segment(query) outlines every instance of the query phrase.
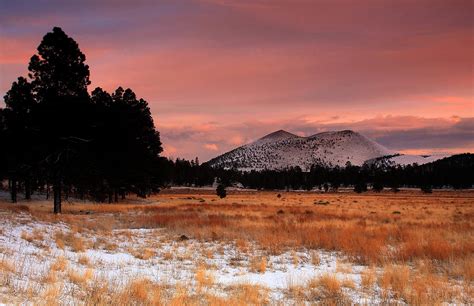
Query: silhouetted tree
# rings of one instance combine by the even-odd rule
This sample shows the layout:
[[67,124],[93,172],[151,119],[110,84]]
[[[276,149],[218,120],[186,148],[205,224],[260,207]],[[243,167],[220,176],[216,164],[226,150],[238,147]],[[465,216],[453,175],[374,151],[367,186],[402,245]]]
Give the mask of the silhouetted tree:
[[32,127],[32,113],[36,103],[33,93],[33,86],[24,77],[19,77],[17,81],[13,83],[11,88],[4,97],[6,107],[3,111],[4,139],[6,145],[3,149],[6,157],[4,161],[6,164],[6,171],[9,177],[9,182],[12,202],[16,202],[17,196],[17,187],[20,179],[25,185],[25,195],[26,199],[30,199],[32,169],[35,157],[33,150],[33,142],[35,138],[34,131]]
[[38,53],[32,56],[28,68],[36,99],[39,103],[39,113],[36,117],[38,125],[42,133],[41,137],[42,143],[41,147],[44,159],[43,165],[53,186],[54,200],[54,213],[61,213],[61,197],[62,185],[68,173],[76,164],[76,147],[89,141],[91,131],[88,120],[90,112],[87,87],[90,83],[89,76],[89,68],[85,63],[85,57],[74,40],[65,34],[61,28],[55,27],[52,32],[46,34],[37,49]]
[[367,184],[364,182],[359,182],[354,185],[354,190],[356,193],[360,193],[368,191],[367,190]]
[[226,188],[224,184],[220,183],[220,185],[219,183],[216,189],[216,194],[221,198],[225,198],[227,194],[226,192]]
[[376,192],[380,192],[382,191],[384,187],[382,183],[379,181],[375,181],[372,186],[372,190]]

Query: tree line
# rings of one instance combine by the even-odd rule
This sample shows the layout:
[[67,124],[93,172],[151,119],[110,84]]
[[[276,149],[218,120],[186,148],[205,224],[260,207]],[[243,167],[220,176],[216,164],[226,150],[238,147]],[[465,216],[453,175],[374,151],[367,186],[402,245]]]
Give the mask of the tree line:
[[81,51],[77,43],[60,28],[56,27],[45,35],[28,65],[28,77],[18,77],[4,97],[5,107],[0,109],[0,142],[2,146],[0,153],[0,179],[8,181],[12,201],[16,202],[18,189],[24,190],[26,200],[30,198],[33,190],[45,191],[48,195],[51,186],[55,213],[61,213],[61,199],[72,194],[80,198],[89,197],[101,201],[115,201],[131,192],[143,197],[153,192],[161,185],[160,166],[164,161],[159,155],[162,151],[159,133],[155,128],[149,107],[146,101],[138,98],[132,90],[119,87],[111,94],[98,87],[89,94],[88,90],[90,71],[85,62],[86,57]]
[[175,161],[167,160],[166,172],[164,183],[170,186],[174,185],[185,186],[208,186],[214,183],[220,183],[226,186],[236,185],[246,188],[276,190],[312,190],[317,189],[325,191],[336,190],[342,187],[351,187],[357,192],[364,192],[371,188],[375,191],[380,191],[384,188],[389,188],[395,191],[402,187],[420,188],[428,193],[432,188],[452,188],[457,189],[474,187],[474,154],[465,153],[453,156],[423,165],[416,164],[403,166],[399,165],[394,166],[379,164],[365,164],[361,166],[357,166],[347,163],[345,167],[328,167],[320,165],[313,165],[309,172],[303,172],[300,167],[295,167],[279,170],[247,171],[243,172],[233,169],[214,169],[205,163],[201,165],[197,162],[179,159]]

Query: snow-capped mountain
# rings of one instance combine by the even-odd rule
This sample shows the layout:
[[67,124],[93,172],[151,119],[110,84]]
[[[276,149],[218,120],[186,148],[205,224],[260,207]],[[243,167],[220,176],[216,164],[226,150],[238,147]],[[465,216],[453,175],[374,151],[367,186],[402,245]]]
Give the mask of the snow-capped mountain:
[[319,133],[308,137],[301,137],[282,130],[279,130],[263,137],[252,143],[245,145],[212,159],[208,162],[209,166],[229,169],[234,168],[245,171],[249,170],[280,169],[297,166],[301,167],[303,171],[308,171],[312,164],[317,164],[329,166],[345,166],[348,161],[354,165],[362,165],[365,161],[379,157],[389,155],[393,155],[396,153],[386,148],[372,140],[358,133],[349,130]]

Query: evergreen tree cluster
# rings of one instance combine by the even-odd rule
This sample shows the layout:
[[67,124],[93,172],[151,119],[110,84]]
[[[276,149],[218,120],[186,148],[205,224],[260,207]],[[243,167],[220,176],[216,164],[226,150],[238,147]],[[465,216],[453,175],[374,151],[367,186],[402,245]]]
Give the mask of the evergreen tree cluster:
[[119,87],[114,93],[110,94],[100,88],[95,88],[90,95],[88,89],[90,71],[85,62],[86,57],[80,50],[78,44],[60,28],[56,27],[51,32],[46,34],[38,48],[36,54],[32,56],[28,66],[28,78],[19,77],[4,97],[6,107],[0,110],[0,141],[3,145],[0,151],[0,179],[8,179],[13,203],[17,200],[17,189],[23,189],[27,199],[31,198],[31,192],[35,190],[45,190],[49,196],[49,186],[52,186],[54,197],[54,213],[61,213],[61,199],[72,194],[82,198],[87,196],[100,201],[118,201],[118,197],[132,192],[142,197],[157,190],[163,178],[159,176],[161,166],[165,161],[158,156],[162,150],[159,134],[155,129],[150,110],[146,101],[138,98],[132,90]]
[[385,165],[381,166],[372,165],[354,166],[349,163],[344,167],[329,167],[314,165],[309,172],[304,172],[298,167],[281,170],[269,170],[244,172],[235,170],[214,169],[205,164],[199,164],[180,159],[175,162],[167,160],[167,174],[164,179],[168,185],[192,186],[201,186],[210,185],[217,180],[225,186],[238,184],[246,188],[276,190],[310,190],[317,189],[324,191],[336,190],[342,186],[353,188],[357,192],[365,192],[370,188],[377,193],[388,187],[396,192],[401,187],[419,188],[423,190],[430,190],[434,188],[452,188],[457,189],[474,187],[474,154],[467,153],[452,156],[425,165],[389,166]]

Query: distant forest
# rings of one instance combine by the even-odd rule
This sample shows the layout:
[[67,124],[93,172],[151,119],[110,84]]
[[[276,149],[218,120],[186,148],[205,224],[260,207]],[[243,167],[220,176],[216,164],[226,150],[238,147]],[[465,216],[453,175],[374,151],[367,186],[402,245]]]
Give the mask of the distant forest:
[[342,187],[351,187],[357,192],[363,192],[369,189],[380,192],[384,188],[390,188],[395,192],[402,187],[420,188],[423,192],[429,192],[434,188],[450,188],[459,189],[472,188],[474,184],[474,154],[466,153],[452,156],[422,165],[392,166],[380,164],[366,164],[362,166],[354,166],[349,163],[344,167],[329,167],[318,165],[312,166],[310,172],[304,172],[298,167],[280,170],[249,171],[245,172],[231,169],[213,169],[205,163],[201,165],[196,161],[190,161],[179,159],[175,161],[168,160],[162,170],[166,175],[165,183],[170,185],[191,186],[206,186],[212,184],[217,177],[217,182],[229,186],[239,184],[243,187],[254,189],[287,190],[310,190],[317,189],[325,191],[334,191]]
[[327,191],[337,189],[341,186],[352,186],[358,192],[364,192],[370,186],[377,192],[388,186],[395,191],[402,186],[419,187],[428,192],[434,187],[471,188],[474,183],[474,158],[472,154],[458,155],[421,166],[391,167],[364,166],[360,167],[349,165],[342,168],[331,168],[315,165],[310,172],[303,172],[298,167],[279,171],[243,172],[235,170],[214,169],[198,162],[179,159],[173,161],[160,156],[162,149],[159,132],[155,128],[151,112],[146,101],[137,97],[131,89],[118,88],[111,94],[98,87],[89,93],[88,89],[90,72],[78,44],[61,29],[56,26],[51,32],[46,34],[28,64],[28,77],[18,77],[4,97],[6,108],[0,108],[0,181],[7,181],[12,202],[16,202],[18,192],[24,194],[24,199],[30,199],[33,192],[40,192],[53,199],[55,213],[60,213],[62,199],[72,196],[82,199],[87,198],[102,202],[117,202],[128,194],[145,197],[167,186],[208,186],[217,182],[222,187],[239,184],[246,188],[263,189],[303,189],[310,190],[317,188]]

